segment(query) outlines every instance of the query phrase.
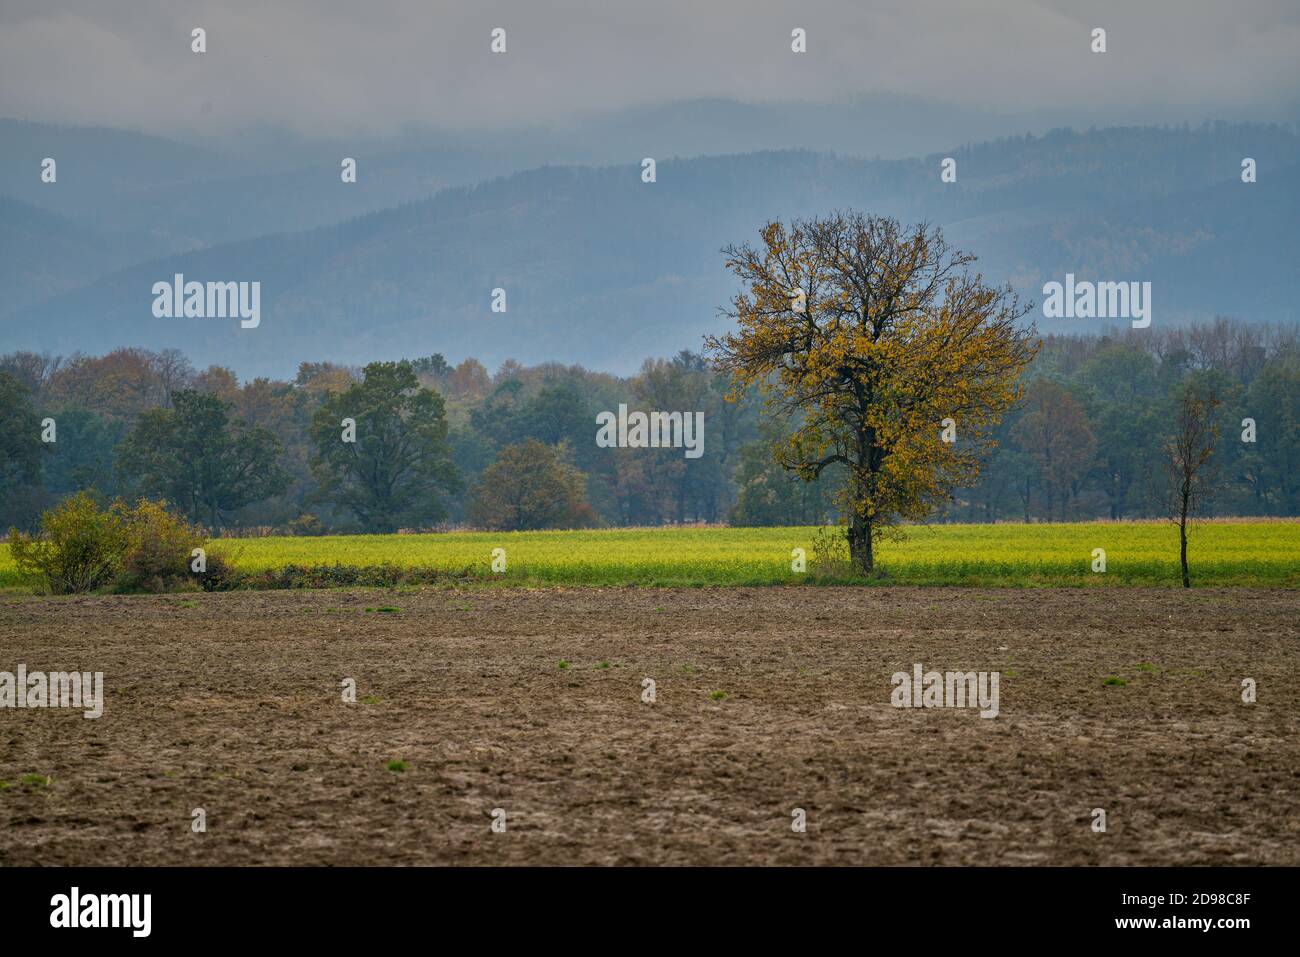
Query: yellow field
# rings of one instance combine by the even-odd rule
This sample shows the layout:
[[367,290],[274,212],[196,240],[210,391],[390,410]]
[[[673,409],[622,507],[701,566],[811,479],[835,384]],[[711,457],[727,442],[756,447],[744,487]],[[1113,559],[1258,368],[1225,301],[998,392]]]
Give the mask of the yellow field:
[[[229,559],[240,571],[257,571],[295,566],[395,566],[429,568],[518,583],[727,585],[783,583],[844,578],[844,569],[818,565],[813,546],[815,528],[689,528],[509,533],[456,532],[439,534],[276,537],[213,540],[208,549]],[[880,543],[877,560],[887,582],[916,584],[1039,585],[1178,584],[1178,530],[1166,522],[1127,523],[944,525],[910,527],[901,541]],[[1190,560],[1194,585],[1300,586],[1300,521],[1228,521],[1203,523],[1191,532]],[[19,584],[6,547],[0,549],[0,585]],[[806,550],[808,572],[792,572],[792,549]],[[504,576],[491,571],[492,552],[504,548],[506,565]],[[1093,572],[1093,549],[1105,550],[1105,573]]]

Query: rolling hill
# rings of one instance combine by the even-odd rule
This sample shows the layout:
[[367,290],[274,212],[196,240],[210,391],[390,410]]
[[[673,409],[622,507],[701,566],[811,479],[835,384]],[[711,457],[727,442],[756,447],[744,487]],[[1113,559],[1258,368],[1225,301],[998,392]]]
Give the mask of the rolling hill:
[[[959,180],[939,182],[939,154],[915,160],[870,160],[810,151],[772,151],[660,161],[656,183],[642,183],[639,165],[545,167],[519,172],[323,226],[225,242],[128,266],[67,292],[48,279],[49,297],[33,304],[22,277],[13,280],[20,292],[0,318],[0,348],[98,352],[121,345],[177,346],[200,362],[226,363],[241,373],[289,375],[300,360],[352,361],[442,352],[451,359],[473,354],[486,362],[559,360],[626,372],[646,357],[699,346],[700,335],[722,327],[717,312],[735,291],[718,250],[727,243],[754,240],[763,221],[848,207],[942,225],[950,242],[978,255],[983,274],[1038,301],[1042,283],[1070,271],[1083,278],[1152,281],[1156,324],[1229,314],[1249,319],[1294,320],[1298,138],[1286,128],[1219,124],[1192,129],[1129,128],[1015,137],[954,150]],[[262,282],[262,322],[254,331],[220,319],[154,319],[150,286],[177,273],[196,280]],[[249,175],[286,206],[273,219],[287,227],[307,221],[311,195],[276,187],[275,175]],[[1259,160],[1259,183],[1241,184],[1238,165],[1244,155]],[[493,287],[507,289],[508,312],[496,315],[488,308]],[[1075,331],[1085,326],[1055,321],[1054,331]],[[332,168],[330,192],[346,194]],[[244,206],[231,202],[229,220],[237,222]],[[347,216],[350,201],[341,201],[332,216]]]

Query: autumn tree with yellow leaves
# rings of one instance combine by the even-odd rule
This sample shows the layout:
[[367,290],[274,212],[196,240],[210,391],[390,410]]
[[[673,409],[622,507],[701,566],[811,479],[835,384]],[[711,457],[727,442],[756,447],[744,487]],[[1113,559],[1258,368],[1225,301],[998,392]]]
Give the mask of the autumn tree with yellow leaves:
[[[772,221],[761,231],[761,246],[726,247],[727,266],[747,287],[723,313],[737,322],[738,330],[707,340],[707,351],[719,369],[731,375],[733,397],[754,384],[766,395],[768,412],[788,419],[794,431],[772,449],[779,464],[811,482],[836,464],[847,470],[841,506],[853,566],[864,575],[874,571],[874,545],[881,534],[904,521],[922,519],[957,488],[975,482],[983,455],[992,447],[991,430],[1019,396],[1018,378],[1039,347],[1035,329],[1019,322],[1028,312],[1009,288],[992,288],[965,268],[976,258],[947,246],[939,230],[923,224],[905,228],[895,220],[851,212],[783,225]],[[944,419],[950,419],[956,442],[941,440]]]

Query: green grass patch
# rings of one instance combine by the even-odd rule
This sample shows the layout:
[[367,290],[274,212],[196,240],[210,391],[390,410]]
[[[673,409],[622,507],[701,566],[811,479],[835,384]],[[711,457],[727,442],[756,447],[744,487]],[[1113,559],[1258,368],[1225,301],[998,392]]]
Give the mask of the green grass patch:
[[28,790],[40,790],[49,787],[53,780],[49,776],[33,773],[28,773],[20,776],[17,781],[18,786]]

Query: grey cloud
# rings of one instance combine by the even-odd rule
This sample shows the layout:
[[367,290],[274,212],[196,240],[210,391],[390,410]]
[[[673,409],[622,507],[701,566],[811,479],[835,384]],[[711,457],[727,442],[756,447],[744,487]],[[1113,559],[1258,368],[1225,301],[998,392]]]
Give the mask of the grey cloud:
[[[808,0],[780,3],[763,0],[659,0],[655,2],[430,2],[426,0],[250,0],[108,3],[97,0],[9,0],[0,16],[0,115],[52,122],[109,125],[163,133],[234,133],[253,126],[286,128],[310,135],[390,134],[405,128],[494,129],[567,123],[585,114],[698,97],[727,97],[751,102],[830,101],[873,91],[903,93],[979,110],[1061,117],[1062,123],[1107,116],[1155,121],[1242,116],[1288,118],[1298,100],[1300,17],[1295,4],[1274,0],[1235,3],[1103,0],[1085,7],[1067,0],[1003,0],[997,3],[962,3],[955,0]],[[488,53],[489,30],[498,25],[508,30],[510,51],[503,57]],[[1111,50],[1102,57],[1088,53],[1088,30],[1105,26]],[[189,52],[189,30],[196,25],[208,30],[209,53],[200,57]],[[788,33],[796,25],[808,30],[810,53],[790,54]]]

